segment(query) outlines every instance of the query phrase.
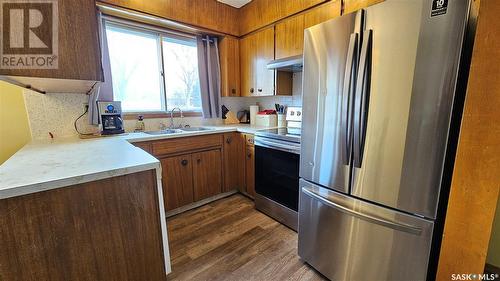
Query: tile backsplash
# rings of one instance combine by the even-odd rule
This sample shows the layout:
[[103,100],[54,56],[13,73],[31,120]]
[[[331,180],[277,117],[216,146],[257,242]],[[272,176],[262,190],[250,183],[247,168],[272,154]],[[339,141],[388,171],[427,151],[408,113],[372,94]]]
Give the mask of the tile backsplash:
[[[64,137],[79,136],[74,127],[74,120],[84,112],[84,104],[88,102],[88,97],[86,94],[64,93],[48,93],[44,95],[28,90],[24,90],[24,96],[33,139],[37,140],[50,138],[49,132],[53,134],[55,138]],[[206,119],[199,117],[186,117],[184,118],[174,118],[175,125],[183,124],[184,125],[188,124],[192,126],[211,125],[215,125],[223,122],[219,119]],[[155,118],[153,119],[144,119],[146,130],[158,130],[161,124],[170,125],[170,118]],[[93,133],[98,132],[98,126],[88,125],[88,118],[85,114],[77,123],[79,131],[83,133]],[[128,133],[135,130],[136,120],[124,120],[125,129]]]
[[[74,123],[77,117],[84,112],[84,104],[88,102],[88,96],[84,94],[66,93],[48,93],[44,95],[28,90],[24,90],[24,96],[33,139],[50,139],[49,132],[53,134],[55,138],[62,137],[76,136],[78,135],[74,127]],[[221,103],[226,105],[229,109],[235,112],[246,109],[251,105],[259,104],[262,109],[274,109],[274,104],[277,103],[289,106],[302,106],[302,100],[301,93],[302,83],[301,72],[293,74],[293,96],[251,97],[223,97]],[[174,122],[177,125],[181,123],[184,125],[188,124],[192,126],[209,125],[215,125],[223,123],[221,119],[206,119],[199,117],[187,117],[183,118],[175,118]],[[154,119],[145,119],[146,130],[158,130],[160,127],[160,122],[170,126],[170,118],[156,118]],[[89,125],[87,115],[84,115],[77,123],[80,132],[89,133],[93,133],[98,131],[97,126]],[[136,120],[125,120],[125,130],[129,132],[135,129]]]
[[[53,93],[41,94],[28,90],[24,90],[24,96],[33,139],[45,139],[50,138],[49,132],[56,137],[63,137],[77,135],[74,126],[74,122],[78,116],[84,112],[84,105],[88,100],[88,96],[84,94],[64,93]],[[97,132],[97,127],[89,125],[87,116],[83,116],[77,124],[80,132]]]

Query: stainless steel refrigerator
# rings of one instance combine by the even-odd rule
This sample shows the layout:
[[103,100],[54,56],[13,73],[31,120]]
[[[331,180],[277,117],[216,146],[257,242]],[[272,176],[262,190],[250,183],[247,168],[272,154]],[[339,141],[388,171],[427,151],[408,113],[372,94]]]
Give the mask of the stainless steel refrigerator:
[[449,145],[449,134],[465,33],[469,17],[470,4],[468,0],[388,0],[353,14],[348,14],[305,30],[303,78],[303,119],[300,176],[299,225],[298,229],[299,237],[298,251],[301,258],[332,280],[425,280],[427,273],[444,171],[445,156]]

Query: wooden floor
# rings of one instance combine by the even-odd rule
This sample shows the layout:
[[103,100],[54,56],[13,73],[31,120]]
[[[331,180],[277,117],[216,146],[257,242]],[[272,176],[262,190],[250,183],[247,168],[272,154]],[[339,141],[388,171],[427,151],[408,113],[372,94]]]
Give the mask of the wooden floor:
[[204,206],[178,215],[168,219],[168,228],[170,252],[172,261],[172,272],[168,276],[167,280],[325,280],[322,276],[300,260],[297,254],[297,233],[293,231],[254,209],[253,202],[244,196],[238,194],[217,201]]

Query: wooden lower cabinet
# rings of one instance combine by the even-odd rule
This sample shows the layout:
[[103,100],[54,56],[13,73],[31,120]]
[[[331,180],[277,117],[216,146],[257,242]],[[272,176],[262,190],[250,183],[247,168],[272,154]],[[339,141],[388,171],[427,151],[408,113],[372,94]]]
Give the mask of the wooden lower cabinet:
[[246,191],[250,196],[254,197],[255,195],[255,150],[254,146],[248,146],[246,147],[245,168],[245,175],[246,187]]
[[192,175],[193,181],[193,185],[194,201],[197,201],[214,196],[222,192],[222,157],[220,149],[216,149],[192,154],[191,156],[193,163],[193,171]]
[[193,172],[192,155],[190,154],[180,156],[161,158],[163,192],[166,212],[188,204],[194,202],[193,181]]
[[167,280],[165,268],[156,176],[154,169],[141,172],[84,183],[0,200],[0,280],[51,280],[55,281],[78,280]]
[[230,133],[224,133],[224,142],[223,146],[224,152],[224,184],[223,191],[226,192],[237,189],[237,190],[244,191],[245,183],[244,167],[245,163],[244,157],[245,149],[245,138],[243,134],[235,132]]

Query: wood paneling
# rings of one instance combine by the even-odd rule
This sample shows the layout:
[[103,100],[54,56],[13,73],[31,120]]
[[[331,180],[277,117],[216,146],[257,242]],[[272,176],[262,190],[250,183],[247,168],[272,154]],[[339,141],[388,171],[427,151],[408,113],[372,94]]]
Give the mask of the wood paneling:
[[192,154],[193,167],[193,171],[192,175],[193,179],[194,201],[198,201],[221,193],[222,189],[222,157],[220,149],[214,149],[216,150],[211,150]]
[[309,10],[304,14],[304,27],[305,29],[315,25],[323,22],[341,16],[341,0],[337,0],[335,1],[331,1]]
[[267,63],[274,59],[274,27],[269,27],[255,33],[255,48],[256,54],[253,59],[254,59],[254,71],[256,79],[256,92],[254,92],[254,95],[259,96],[270,96],[274,95],[274,85],[275,71],[267,69]]
[[279,20],[300,12],[314,6],[326,1],[328,0],[289,0],[285,1],[267,0],[254,0],[239,10],[239,23],[240,35],[244,35],[263,27],[271,24]]
[[7,280],[166,280],[160,222],[156,177],[154,170],[143,172],[86,183],[7,199],[0,200],[0,280]]
[[301,260],[297,254],[297,233],[254,209],[252,201],[240,195],[231,196],[179,215],[169,219],[168,224],[169,235],[173,266],[172,273],[168,275],[168,280],[311,280],[325,280],[322,276]]
[[237,24],[238,20],[238,9],[221,3],[215,0],[192,0],[188,1],[170,0],[102,0],[101,2],[126,8],[142,12],[180,22],[236,36],[240,35]]
[[255,150],[254,146],[246,146],[245,171],[246,187],[246,191],[250,196],[254,197],[255,195]]
[[343,14],[345,14],[353,12],[358,10],[384,1],[385,0],[342,0],[344,3]]
[[[103,81],[103,75],[102,71],[96,12],[95,1],[91,0],[67,0],[58,2],[58,69],[8,69],[0,68],[0,75],[13,76],[31,77],[95,81]],[[23,84],[30,84],[35,88],[50,89],[52,85],[51,80],[41,79],[34,79],[22,78]],[[72,81],[56,80],[55,85],[57,88],[63,86],[66,91],[71,91]],[[91,88],[87,84],[80,81],[74,81],[78,89],[87,89],[84,92]]]
[[275,28],[276,36],[275,40],[275,45],[276,59],[299,55],[303,54],[304,30],[304,15],[300,14],[286,19],[276,24]]
[[[483,273],[492,224],[499,194],[500,172],[500,109],[500,47],[500,22],[498,18],[500,11],[500,1],[482,0],[480,2],[478,22],[469,77],[467,93],[450,193],[438,268],[437,280],[449,280],[452,273]],[[474,1],[473,6],[479,6],[479,1]]]
[[190,203],[194,202],[193,185],[193,167],[191,154],[181,155],[181,156],[161,158],[163,191],[166,212]]
[[224,135],[224,147],[223,145],[224,155],[223,163],[224,169],[224,187],[223,192],[226,192],[237,189],[241,191],[244,190],[245,182],[244,178],[245,162],[245,140],[243,135],[236,132],[226,133]]
[[220,61],[221,75],[221,95],[224,97],[235,97],[241,95],[240,90],[240,58],[239,41],[236,37],[226,36],[222,38],[219,44]]
[[190,137],[185,137],[169,139],[157,141],[153,142],[152,147],[153,153],[156,157],[156,155],[162,155],[176,153],[210,147],[222,146],[222,134],[209,134],[211,135],[206,135]]

